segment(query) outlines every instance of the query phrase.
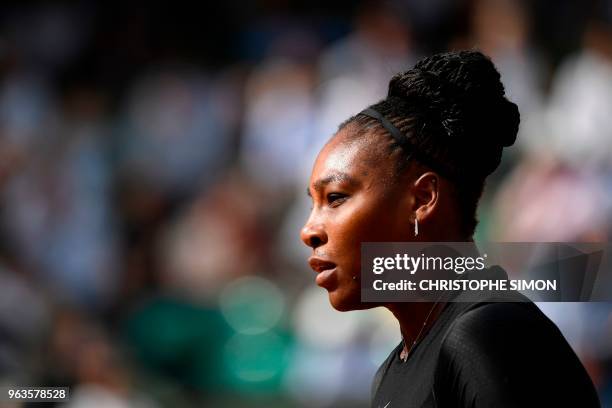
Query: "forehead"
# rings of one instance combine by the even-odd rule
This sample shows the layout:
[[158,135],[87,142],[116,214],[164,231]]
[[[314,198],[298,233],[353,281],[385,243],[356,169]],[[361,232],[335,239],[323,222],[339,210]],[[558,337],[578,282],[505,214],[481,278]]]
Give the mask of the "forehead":
[[372,178],[379,178],[383,179],[391,175],[391,167],[389,157],[389,151],[385,143],[385,139],[377,135],[367,134],[355,137],[351,133],[350,129],[344,128],[331,138],[318,155],[314,165],[311,177],[311,184],[318,180],[332,177],[336,174],[346,174],[355,179]]

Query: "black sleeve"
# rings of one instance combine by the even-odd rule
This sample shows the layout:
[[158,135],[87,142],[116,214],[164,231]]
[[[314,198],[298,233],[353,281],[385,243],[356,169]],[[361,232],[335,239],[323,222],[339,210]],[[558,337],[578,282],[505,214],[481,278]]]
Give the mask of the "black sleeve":
[[587,372],[557,327],[533,303],[490,303],[479,306],[459,317],[454,323],[443,342],[437,367],[433,392],[439,407],[600,407],[598,396]]

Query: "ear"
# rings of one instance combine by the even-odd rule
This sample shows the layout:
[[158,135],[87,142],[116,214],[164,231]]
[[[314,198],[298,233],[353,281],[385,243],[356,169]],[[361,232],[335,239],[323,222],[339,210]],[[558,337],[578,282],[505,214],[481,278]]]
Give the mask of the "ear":
[[435,210],[438,202],[440,181],[439,176],[433,172],[424,172],[413,184],[413,194],[414,200],[415,216],[418,217],[419,223],[426,222],[431,217]]

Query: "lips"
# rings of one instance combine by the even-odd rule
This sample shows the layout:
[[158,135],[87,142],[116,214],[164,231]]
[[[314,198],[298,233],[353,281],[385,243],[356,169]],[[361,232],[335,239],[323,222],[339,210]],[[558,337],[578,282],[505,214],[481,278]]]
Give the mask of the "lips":
[[317,274],[316,281],[317,285],[329,289],[334,280],[337,265],[334,263],[321,258],[311,257],[308,262],[310,266]]
[[320,273],[326,270],[335,268],[336,264],[330,261],[325,260],[321,258],[314,257],[310,257],[312,258],[309,258],[308,262],[310,266],[315,272]]

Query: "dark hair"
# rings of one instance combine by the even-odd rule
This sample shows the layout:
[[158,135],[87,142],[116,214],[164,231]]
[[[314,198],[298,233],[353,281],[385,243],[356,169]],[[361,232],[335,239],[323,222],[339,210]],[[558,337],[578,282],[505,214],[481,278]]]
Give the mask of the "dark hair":
[[[486,177],[496,169],[500,163],[503,148],[512,145],[516,138],[520,119],[517,106],[506,98],[500,75],[490,59],[478,51],[470,50],[437,54],[420,60],[412,69],[396,75],[389,81],[388,97],[369,107],[379,113],[402,133],[406,143],[393,143],[393,149],[402,149],[404,153],[396,168],[396,174],[400,174],[412,158],[448,179],[454,182],[459,207],[462,216],[464,233],[472,235],[476,225],[476,207],[482,193]],[[385,132],[382,122],[366,114],[359,113],[343,123],[341,129],[350,124],[356,126],[360,135],[371,130]]]

